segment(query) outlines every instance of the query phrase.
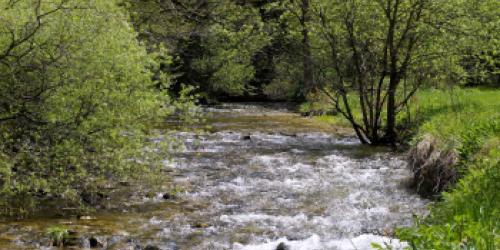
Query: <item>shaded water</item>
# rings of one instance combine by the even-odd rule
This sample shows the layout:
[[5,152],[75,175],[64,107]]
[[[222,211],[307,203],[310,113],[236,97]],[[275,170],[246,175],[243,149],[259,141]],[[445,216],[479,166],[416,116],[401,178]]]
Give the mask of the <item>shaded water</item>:
[[[137,206],[129,207],[118,213],[99,214],[92,220],[63,219],[55,220],[43,219],[9,223],[0,226],[0,248],[13,249],[42,248],[47,242],[43,233],[46,224],[63,224],[89,237],[93,235],[103,236],[105,245],[110,249],[144,249],[147,244],[167,249],[276,249],[281,242],[289,249],[369,249],[370,242],[387,243],[400,248],[404,244],[383,235],[390,235],[393,228],[412,224],[412,214],[424,214],[426,202],[404,187],[410,178],[410,173],[402,159],[382,148],[374,149],[360,145],[354,138],[349,136],[349,131],[336,129],[293,114],[282,105],[238,104],[228,104],[206,109],[213,116],[206,122],[212,126],[211,133],[175,133],[176,137],[185,142],[186,148],[169,160],[165,160],[165,166],[174,183],[185,190],[175,201],[162,200],[161,194]],[[90,242],[82,240],[82,245],[88,247]]]

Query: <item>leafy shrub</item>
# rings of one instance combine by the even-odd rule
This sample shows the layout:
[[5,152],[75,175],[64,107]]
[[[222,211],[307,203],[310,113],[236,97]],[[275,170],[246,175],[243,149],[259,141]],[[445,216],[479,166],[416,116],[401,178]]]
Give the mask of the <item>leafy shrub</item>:
[[163,57],[148,54],[138,42],[134,31],[127,21],[127,15],[114,0],[79,1],[75,0],[47,1],[0,1],[0,91],[0,208],[0,212],[19,216],[27,212],[26,208],[37,206],[35,201],[46,199],[61,199],[74,202],[77,207],[85,194],[108,187],[119,181],[131,179],[138,180],[142,179],[153,180],[161,166],[158,157],[143,147],[156,147],[144,139],[148,137],[147,123],[167,113],[169,99],[154,88],[160,83],[150,80]]

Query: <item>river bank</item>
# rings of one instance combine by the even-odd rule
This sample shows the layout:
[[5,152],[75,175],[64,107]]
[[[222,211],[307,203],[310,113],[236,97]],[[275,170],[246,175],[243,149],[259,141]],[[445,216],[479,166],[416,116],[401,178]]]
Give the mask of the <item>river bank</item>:
[[[401,119],[409,122],[406,138],[409,147],[408,160],[414,174],[413,186],[421,195],[439,200],[431,210],[431,216],[419,218],[417,226],[407,229],[401,229],[397,235],[412,244],[413,249],[498,249],[500,244],[498,232],[500,228],[500,198],[497,194],[499,189],[500,157],[500,91],[493,89],[464,89],[456,88],[447,91],[428,89],[419,91],[411,101],[407,111],[403,112]],[[324,116],[314,118],[334,125],[345,125],[346,121],[339,117]]]

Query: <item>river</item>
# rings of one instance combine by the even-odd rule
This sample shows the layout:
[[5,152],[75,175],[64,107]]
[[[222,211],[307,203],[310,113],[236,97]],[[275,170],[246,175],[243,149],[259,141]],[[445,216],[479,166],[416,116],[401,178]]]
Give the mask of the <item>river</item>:
[[[48,225],[62,224],[86,236],[82,238],[81,247],[96,246],[95,240],[106,249],[151,249],[206,249],[273,250],[278,249],[301,250],[369,249],[372,242],[389,245],[399,250],[406,244],[391,238],[394,228],[412,225],[413,216],[426,213],[426,201],[407,188],[411,175],[402,156],[395,154],[384,148],[374,148],[361,145],[346,129],[333,128],[293,113],[283,104],[243,104],[225,104],[205,109],[210,132],[178,132],[172,135],[185,144],[182,150],[165,159],[165,170],[180,189],[177,199],[164,200],[160,192],[155,198],[143,199],[137,204],[124,208],[120,211],[100,213],[89,219],[64,218],[52,219],[34,219],[3,223],[0,227],[0,249],[49,249],[44,231]],[[88,240],[95,235],[94,243]]]

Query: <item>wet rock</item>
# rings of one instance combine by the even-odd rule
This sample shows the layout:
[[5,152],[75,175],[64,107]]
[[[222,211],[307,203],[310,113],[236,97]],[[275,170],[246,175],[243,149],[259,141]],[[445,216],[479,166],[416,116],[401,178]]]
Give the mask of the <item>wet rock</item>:
[[133,246],[124,242],[118,242],[114,244],[112,244],[106,249],[113,250],[134,250],[137,248]]
[[120,181],[119,184],[124,187],[130,187],[131,186],[130,182],[124,181]]
[[203,229],[201,228],[206,228],[210,227],[210,225],[206,223],[200,222],[196,222],[193,226],[194,228]]
[[102,248],[106,247],[107,243],[105,238],[104,237],[92,236],[93,237],[89,238],[89,242],[90,248]]
[[81,243],[81,239],[76,231],[69,230],[67,234],[68,235],[64,237],[63,241],[63,245],[67,247],[79,246]]
[[251,140],[251,138],[252,140],[251,135],[244,135],[243,137],[242,135],[242,140]]
[[161,197],[166,200],[170,200],[175,199],[175,195],[168,193],[166,193]]
[[[108,245],[109,246],[114,245],[125,242],[125,235],[114,235],[110,237],[109,237],[107,241]],[[121,234],[119,231],[118,234]]]
[[81,199],[87,204],[93,206],[99,205],[101,203],[107,198],[108,198],[104,193],[98,192],[86,192],[86,191],[81,194]]
[[95,217],[86,215],[82,215],[84,216],[79,216],[78,219],[81,220],[95,220]]
[[153,245],[148,245],[143,249],[146,250],[162,250],[158,247]]
[[89,239],[84,237],[80,239],[80,243],[79,248],[87,249],[91,248],[90,245]]
[[297,134],[293,133],[285,132],[279,132],[280,135],[284,136],[293,137],[297,137]]
[[282,242],[277,246],[276,250],[290,250],[290,248],[283,242]]

